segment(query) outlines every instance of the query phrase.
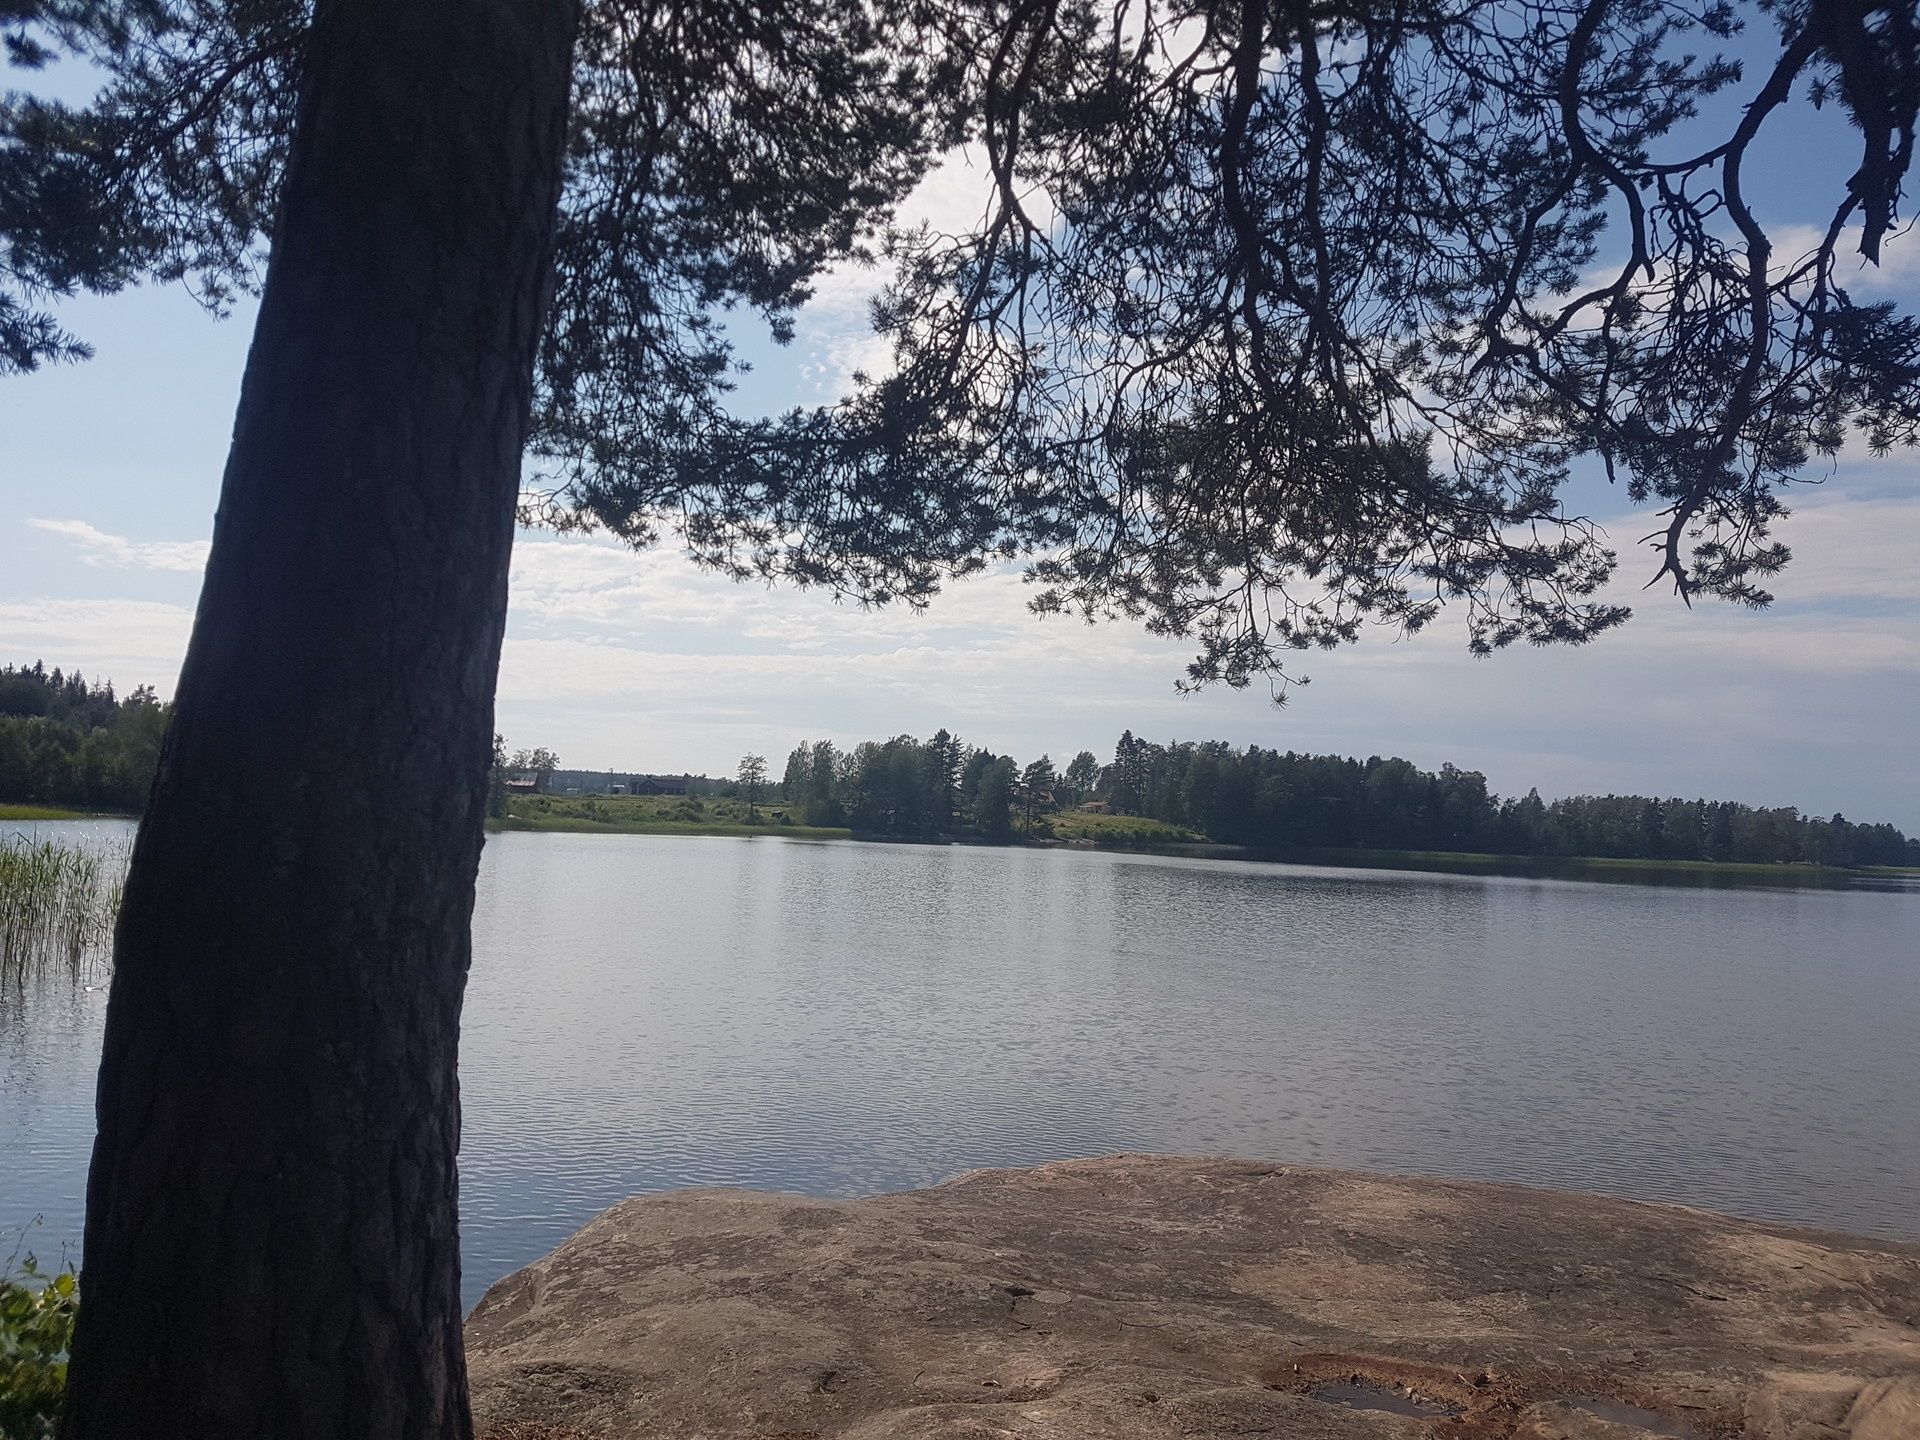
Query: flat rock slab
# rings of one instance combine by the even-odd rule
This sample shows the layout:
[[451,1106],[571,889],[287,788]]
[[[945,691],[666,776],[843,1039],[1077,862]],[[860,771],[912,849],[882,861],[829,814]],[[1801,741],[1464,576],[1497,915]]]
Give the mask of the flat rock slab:
[[926,1190],[842,1202],[717,1188],[652,1195],[610,1208],[544,1259],[493,1286],[467,1323],[477,1431],[487,1440],[695,1440],[1097,1440],[1269,1436],[1301,1440],[1643,1440],[1650,1435],[1767,1440],[1920,1440],[1920,1246],[1738,1220],[1692,1209],[1508,1186],[1203,1159],[1124,1156],[967,1175]]

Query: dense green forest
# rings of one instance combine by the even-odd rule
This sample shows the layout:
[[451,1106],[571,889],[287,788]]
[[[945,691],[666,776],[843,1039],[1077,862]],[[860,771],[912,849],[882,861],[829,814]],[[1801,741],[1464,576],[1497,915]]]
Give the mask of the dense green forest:
[[1920,842],[1887,825],[1801,815],[1795,808],[1763,809],[1735,802],[1609,795],[1543,801],[1537,793],[1505,799],[1490,792],[1484,775],[1446,764],[1435,774],[1397,758],[1360,760],[1206,742],[1157,744],[1123,733],[1107,766],[1084,750],[1061,772],[1046,755],[1028,765],[964,744],[943,729],[925,743],[907,735],[841,750],[825,741],[799,746],[787,762],[782,792],[797,821],[886,834],[974,833],[990,838],[1047,833],[1049,815],[1088,800],[1104,800],[1113,811],[1192,831],[1215,842],[1273,849],[1349,848],[1756,863],[1798,862],[1841,866],[1920,865]]
[[[1153,743],[1123,732],[1109,764],[1084,750],[1060,767],[1047,755],[1027,764],[966,743],[943,729],[926,742],[904,735],[843,750],[823,740],[793,750],[774,800],[793,823],[908,837],[960,834],[996,840],[1081,835],[1142,842],[1191,836],[1263,849],[1356,849],[1851,866],[1920,866],[1920,843],[1889,824],[1865,824],[1725,801],[1635,796],[1499,797],[1481,774],[1446,764],[1429,773],[1400,758],[1363,760],[1206,742]],[[0,802],[138,811],[150,786],[168,713],[147,686],[118,699],[112,685],[35,665],[0,667]],[[1092,799],[1139,823],[1096,828],[1064,818]],[[733,782],[700,777],[689,789],[699,794],[731,794]]]
[[[1069,782],[1056,774],[1046,756],[1021,770],[1011,758],[966,745],[942,728],[926,743],[905,735],[882,742],[864,742],[845,752],[826,740],[802,745],[789,756],[781,787],[784,800],[798,823],[904,835],[965,832],[999,840],[1012,835],[1017,817],[1024,821],[1037,793],[1052,794],[1054,804],[1079,798]],[[1092,755],[1086,754],[1076,761],[1076,776],[1089,792],[1099,773]]]
[[152,781],[168,713],[149,687],[139,687],[124,699],[116,697],[112,683],[89,684],[80,673],[65,674],[38,661],[31,666],[0,666],[0,802],[136,811],[144,806]]

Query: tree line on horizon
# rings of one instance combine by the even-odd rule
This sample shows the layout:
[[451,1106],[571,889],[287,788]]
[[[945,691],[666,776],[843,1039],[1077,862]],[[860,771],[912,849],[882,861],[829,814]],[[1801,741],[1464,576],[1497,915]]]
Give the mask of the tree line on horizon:
[[160,703],[151,686],[141,686],[122,699],[110,682],[89,683],[78,670],[67,674],[36,661],[32,666],[0,666],[0,802],[135,811],[146,805],[170,708]]
[[1030,814],[1035,796],[1045,793],[1055,805],[1061,790],[1076,798],[1098,784],[1098,760],[1083,751],[1060,773],[1047,755],[1022,768],[1012,758],[966,744],[943,728],[924,743],[907,734],[842,750],[829,741],[805,742],[789,754],[780,791],[793,819],[802,824],[913,836],[970,832],[992,840],[1012,836],[1017,808]]
[[[1099,799],[1117,813],[1190,830],[1214,842],[1268,849],[1371,849],[1743,863],[1811,863],[1844,867],[1920,865],[1920,842],[1896,827],[1726,801],[1631,795],[1498,796],[1481,773],[1446,764],[1430,773],[1401,758],[1313,755],[1216,741],[1155,743],[1123,731],[1107,764],[1085,749],[1061,768],[1047,754],[1025,765],[942,730],[924,742],[907,734],[841,749],[828,740],[802,744],[789,755],[779,790],[793,821],[911,838],[955,833],[1002,841],[1033,830],[1033,816]],[[119,698],[113,684],[36,663],[0,667],[0,802],[137,811],[146,803],[169,711],[147,685]],[[716,794],[730,789],[727,780],[704,781]]]
[[1114,812],[1185,828],[1218,843],[1269,849],[1366,849],[1742,863],[1811,863],[1844,867],[1920,865],[1920,843],[1892,825],[1804,815],[1795,807],[1765,808],[1739,802],[1624,795],[1577,795],[1545,802],[1536,788],[1520,798],[1492,793],[1483,774],[1447,764],[1430,773],[1401,758],[1313,755],[1217,741],[1154,743],[1123,732],[1107,765],[1084,749],[1061,771],[1047,755],[1023,767],[1012,758],[972,746],[942,729],[925,743],[907,734],[842,750],[828,740],[801,744],[788,758],[781,792],[797,822],[907,837],[970,833],[994,840],[1013,836],[1024,811],[1058,809],[1100,799]]

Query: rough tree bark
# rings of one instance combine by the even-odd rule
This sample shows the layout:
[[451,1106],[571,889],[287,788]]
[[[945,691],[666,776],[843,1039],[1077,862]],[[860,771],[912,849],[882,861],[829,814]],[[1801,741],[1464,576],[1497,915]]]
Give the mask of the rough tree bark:
[[459,1133],[456,1050],[487,779],[515,500],[558,192],[575,16],[574,0],[321,0],[267,281],[242,392],[201,604],[159,773],[126,888],[107,1023],[66,1434],[79,1440],[137,1437],[463,1437],[470,1434],[461,1343],[455,1160]]

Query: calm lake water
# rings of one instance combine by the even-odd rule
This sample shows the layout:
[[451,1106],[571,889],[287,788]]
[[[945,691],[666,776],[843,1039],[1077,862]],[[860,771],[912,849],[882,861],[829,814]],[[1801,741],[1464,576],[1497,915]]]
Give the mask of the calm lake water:
[[[1099,853],[720,838],[506,834],[490,838],[482,872],[464,1042],[463,1214],[469,1299],[615,1201],[643,1191],[710,1183],[848,1196],[927,1184],[966,1169],[1126,1151],[1208,1154],[1515,1181],[1661,1200],[1897,1238],[1920,1236],[1920,892],[1678,889],[1136,857]],[[0,1230],[43,1216],[29,1243],[45,1258],[78,1238],[103,994],[59,985],[0,1020]]]

